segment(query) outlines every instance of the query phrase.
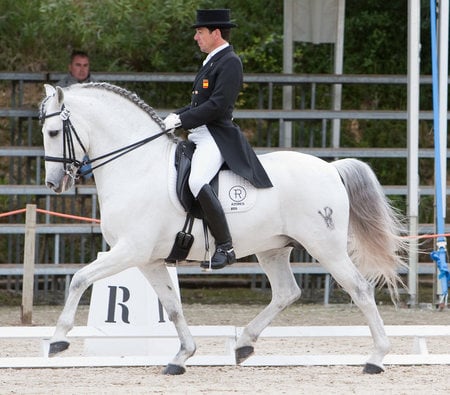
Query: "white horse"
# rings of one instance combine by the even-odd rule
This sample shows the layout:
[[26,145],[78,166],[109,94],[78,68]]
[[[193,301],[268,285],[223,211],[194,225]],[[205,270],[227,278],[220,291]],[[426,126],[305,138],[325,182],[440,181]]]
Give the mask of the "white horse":
[[[76,310],[82,293],[96,281],[134,266],[138,267],[154,289],[179,334],[180,350],[164,370],[165,374],[184,374],[186,360],[194,354],[196,347],[166,266],[165,259],[171,250],[175,236],[185,222],[185,211],[174,196],[174,140],[163,131],[163,123],[152,108],[127,90],[105,83],[73,85],[65,90],[46,85],[46,96],[41,105],[42,130],[46,157],[46,185],[59,194],[71,188],[83,157],[87,154],[91,160],[102,159],[92,164],[100,205],[102,231],[110,250],[76,273],[71,283],[68,297],[50,342],[50,356],[62,351],[70,346],[66,334],[73,328]],[[292,248],[302,246],[327,269],[338,283],[346,290],[365,316],[373,337],[374,349],[364,368],[365,373],[378,373],[384,370],[383,359],[391,347],[374,299],[374,286],[378,283],[387,284],[392,294],[396,295],[398,280],[397,269],[404,264],[399,254],[404,246],[401,238],[399,217],[387,201],[379,183],[369,166],[355,159],[338,160],[331,164],[310,155],[282,151],[259,156],[273,184],[274,188],[255,190],[256,198],[252,208],[244,212],[227,214],[237,257],[256,255],[271,284],[272,300],[246,327],[236,344],[235,354],[239,364],[254,352],[254,344],[260,334],[280,312],[300,297],[301,293],[290,267],[289,259]],[[201,221],[195,221],[192,232],[196,238],[187,259],[202,261],[205,253]],[[108,161],[96,168],[96,163]]]

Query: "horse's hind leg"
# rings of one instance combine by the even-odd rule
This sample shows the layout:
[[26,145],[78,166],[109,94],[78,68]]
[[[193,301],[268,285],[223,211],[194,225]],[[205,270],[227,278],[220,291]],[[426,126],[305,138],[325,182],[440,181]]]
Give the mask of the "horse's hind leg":
[[50,340],[49,352],[49,356],[52,356],[67,349],[70,343],[67,338],[67,333],[73,328],[74,324],[75,316],[80,299],[86,289],[96,281],[107,277],[117,273],[131,266],[130,259],[130,255],[123,251],[127,249],[122,249],[116,246],[108,252],[100,254],[98,258],[90,264],[81,269],[75,273],[70,284],[68,296],[63,310],[57,322],[54,334]]
[[237,363],[241,363],[251,355],[254,351],[254,344],[261,333],[272,321],[276,316],[279,313],[299,298],[302,293],[296,282],[294,276],[290,267],[289,258],[292,248],[286,247],[287,248],[276,249],[257,254],[258,261],[265,272],[270,282],[272,291],[272,299],[268,306],[255,317],[244,329],[236,344],[236,357]]
[[343,260],[332,259],[332,265],[323,260],[321,262],[329,271],[334,278],[345,290],[351,297],[354,303],[359,307],[366,319],[371,332],[374,344],[374,349],[364,368],[364,372],[372,374],[384,372],[383,359],[390,349],[390,342],[385,332],[383,322],[376,305],[374,293],[374,288],[362,275],[357,269],[348,256]]
[[195,353],[196,346],[187,324],[182,310],[182,306],[164,261],[157,261],[139,268],[152,286],[167,313],[169,318],[174,324],[178,334],[180,342],[180,349],[175,357],[163,371],[164,374],[175,375],[183,374],[185,371],[185,361]]

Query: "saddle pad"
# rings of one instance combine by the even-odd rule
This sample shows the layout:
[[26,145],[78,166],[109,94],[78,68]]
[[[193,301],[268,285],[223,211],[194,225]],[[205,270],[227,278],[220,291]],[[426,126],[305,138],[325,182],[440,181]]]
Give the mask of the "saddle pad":
[[219,177],[219,192],[218,196],[225,213],[244,212],[250,210],[255,205],[257,194],[257,189],[248,181],[242,177],[237,175],[229,170],[221,170]]

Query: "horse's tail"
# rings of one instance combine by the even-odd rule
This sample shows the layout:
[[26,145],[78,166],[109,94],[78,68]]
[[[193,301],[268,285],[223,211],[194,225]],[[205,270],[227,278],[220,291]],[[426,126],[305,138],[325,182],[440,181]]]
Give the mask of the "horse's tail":
[[376,176],[370,167],[362,161],[348,158],[332,162],[337,169],[342,179],[348,194],[350,207],[349,234],[349,255],[365,277],[374,284],[387,285],[394,303],[398,300],[398,284],[404,285],[399,278],[398,269],[407,266],[404,257],[407,250],[407,241],[400,236],[404,231],[403,221],[398,211],[390,205]]

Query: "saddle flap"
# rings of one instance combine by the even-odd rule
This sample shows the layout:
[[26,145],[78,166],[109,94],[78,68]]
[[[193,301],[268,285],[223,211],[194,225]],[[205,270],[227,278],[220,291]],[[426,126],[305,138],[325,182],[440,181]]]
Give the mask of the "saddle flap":
[[175,166],[177,170],[176,187],[176,192],[181,204],[187,213],[191,211],[195,199],[189,188],[188,182],[191,166],[192,157],[195,150],[195,144],[187,140],[183,140],[177,144],[175,155]]
[[[176,190],[177,196],[182,206],[187,213],[191,213],[195,218],[204,219],[203,211],[190,190],[188,181],[191,169],[191,160],[196,147],[194,143],[188,140],[178,142],[175,154],[175,166],[177,170],[176,183]],[[216,175],[210,184],[215,192],[218,193],[218,175]]]

